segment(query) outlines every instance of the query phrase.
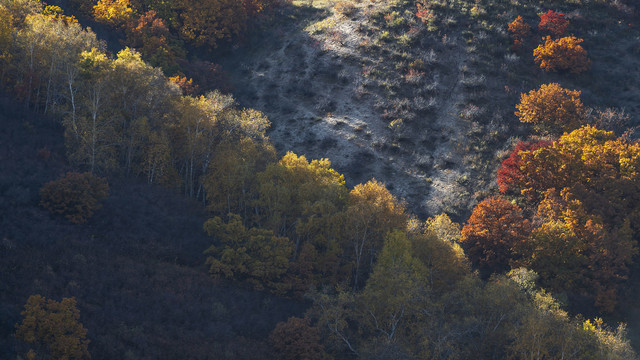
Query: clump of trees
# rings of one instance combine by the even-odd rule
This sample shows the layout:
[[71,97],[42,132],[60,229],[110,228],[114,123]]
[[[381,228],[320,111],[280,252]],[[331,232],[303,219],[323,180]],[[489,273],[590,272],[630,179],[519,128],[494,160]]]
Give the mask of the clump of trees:
[[523,195],[530,207],[537,208],[536,216],[538,225],[511,257],[513,263],[533,269],[541,276],[541,283],[546,287],[557,292],[566,291],[592,298],[596,306],[605,311],[612,312],[615,307],[620,286],[627,277],[633,255],[637,253],[637,222],[640,215],[638,192],[640,161],[640,145],[626,142],[624,138],[616,138],[613,132],[603,131],[587,125],[564,135],[552,143],[519,144],[497,173],[500,189],[504,193],[514,191]]
[[[591,63],[587,56],[586,50],[580,45],[584,40],[574,36],[569,36],[563,37],[567,30],[569,22],[565,17],[563,13],[548,10],[548,12],[540,15],[540,20],[538,24],[538,32],[543,35],[550,34],[542,37],[542,43],[537,46],[533,51],[534,60],[544,71],[567,71],[575,74],[587,71],[590,67]],[[529,35],[530,31],[530,25],[525,22],[520,15],[515,20],[508,24],[508,28],[512,35],[513,41],[512,49],[516,51],[520,49]]]
[[49,182],[43,186],[40,192],[41,200],[40,205],[44,208],[48,210],[53,214],[62,215],[71,222],[78,224],[87,222],[92,216],[95,211],[101,208],[101,202],[108,197],[109,189],[106,179],[92,175],[91,173],[78,173],[70,172],[53,181]]

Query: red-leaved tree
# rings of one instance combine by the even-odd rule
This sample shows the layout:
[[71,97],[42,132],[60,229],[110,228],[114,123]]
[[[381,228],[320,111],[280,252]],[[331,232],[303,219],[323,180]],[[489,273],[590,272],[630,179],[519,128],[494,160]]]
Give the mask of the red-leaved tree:
[[569,24],[569,21],[564,18],[564,13],[559,13],[548,9],[548,12],[544,14],[540,15],[540,21],[538,25],[538,30],[543,33],[547,33],[557,37],[564,35],[566,31]]

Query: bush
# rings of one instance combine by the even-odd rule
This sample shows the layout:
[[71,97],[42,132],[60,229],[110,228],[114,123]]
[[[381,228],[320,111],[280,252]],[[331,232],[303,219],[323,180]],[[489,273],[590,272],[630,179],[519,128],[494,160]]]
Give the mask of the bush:
[[41,197],[41,201],[40,205],[54,214],[64,215],[70,221],[77,224],[84,223],[93,215],[94,211],[101,207],[100,201],[108,197],[108,184],[104,178],[97,177],[89,173],[79,173],[69,172],[57,180],[48,183],[44,185],[40,192]]
[[521,102],[515,106],[517,110],[515,114],[521,122],[544,126],[553,130],[573,130],[580,126],[584,120],[586,112],[585,108],[580,99],[581,92],[576,90],[570,90],[562,88],[559,84],[555,83],[541,85],[540,90],[533,90],[526,94],[521,94]]
[[565,70],[574,73],[579,73],[588,70],[590,66],[590,61],[587,57],[586,51],[580,44],[584,40],[572,36],[568,37],[564,37],[554,41],[550,36],[544,37],[545,43],[538,46],[533,53],[536,63],[543,69],[547,71],[552,71]]
[[338,1],[334,6],[334,11],[338,14],[348,17],[349,17],[353,16],[356,12],[356,8],[354,4],[348,1]]

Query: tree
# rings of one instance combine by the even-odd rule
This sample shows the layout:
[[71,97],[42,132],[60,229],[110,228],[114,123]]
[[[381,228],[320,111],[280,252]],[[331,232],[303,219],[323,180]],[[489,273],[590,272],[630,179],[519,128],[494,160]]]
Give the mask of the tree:
[[25,318],[16,326],[16,337],[30,345],[30,350],[26,355],[28,359],[43,358],[55,360],[80,359],[90,359],[91,357],[88,351],[89,342],[86,338],[87,329],[79,321],[80,313],[77,308],[75,298],[64,298],[59,302],[50,299],[48,300],[40,295],[33,295],[28,298],[24,311],[20,314]]
[[159,18],[154,10],[149,10],[136,20],[127,22],[125,29],[126,41],[129,46],[134,47],[139,51],[147,62],[153,66],[161,67],[168,75],[177,71],[176,52],[169,43],[169,40],[171,35],[168,28],[163,19]]
[[[342,208],[347,199],[347,191],[344,181],[344,176],[331,168],[331,162],[327,159],[307,161],[306,156],[299,156],[289,151],[276,163],[268,165],[265,171],[257,175],[260,186],[257,204],[262,210],[264,217],[260,221],[277,234],[295,239],[297,253],[303,241],[309,238],[312,234],[299,233],[297,229],[298,225],[306,221],[308,217],[328,216]],[[328,214],[314,214],[318,206],[332,212]]]
[[280,278],[288,269],[293,246],[287,238],[275,237],[271,231],[254,228],[246,228],[243,224],[240,216],[229,214],[229,220],[226,224],[221,218],[217,217],[207,220],[204,225],[204,230],[218,241],[221,245],[213,245],[206,250],[204,254],[210,254],[206,261],[211,275],[216,278],[222,277],[233,280],[247,281],[257,289],[262,289],[266,286],[272,287],[278,284]]
[[[545,271],[552,277],[561,277],[568,281],[563,284],[553,283],[549,285],[561,285],[563,290],[574,291],[593,299],[596,306],[606,312],[612,312],[616,307],[618,289],[627,276],[632,259],[637,252],[637,243],[633,236],[629,218],[619,225],[605,224],[601,216],[592,214],[582,201],[567,188],[557,193],[553,188],[547,191],[538,208],[538,217],[564,224],[560,229],[564,234],[543,227],[542,232],[538,232],[537,244],[543,252],[572,253],[562,260],[553,256],[549,261],[533,259],[532,264],[541,265],[540,271]],[[544,254],[532,254],[536,257]],[[560,266],[555,266],[560,261]],[[544,236],[549,234],[551,238]],[[559,240],[556,236],[562,236]]]
[[601,318],[597,318],[592,321],[590,320],[584,320],[582,329],[592,335],[596,337],[598,347],[597,354],[598,358],[614,360],[633,359],[637,359],[637,355],[632,346],[627,336],[626,324],[620,323],[617,328],[613,329],[605,325]]
[[511,33],[514,42],[512,46],[513,50],[517,50],[522,46],[524,42],[530,35],[530,28],[529,24],[525,23],[522,17],[518,16],[515,20],[508,24],[508,29]]
[[0,76],[0,85],[4,85],[5,75],[11,62],[12,55],[11,50],[13,44],[12,33],[15,31],[12,25],[13,21],[11,13],[2,5],[0,5]]
[[492,273],[501,273],[507,271],[511,262],[516,256],[513,250],[527,239],[530,231],[530,223],[523,216],[520,208],[505,199],[497,197],[491,197],[484,200],[474,207],[471,216],[462,229],[460,241],[463,245],[473,265],[477,267],[485,277]]
[[406,234],[398,230],[394,230],[387,235],[373,270],[362,292],[357,298],[360,304],[359,308],[363,315],[362,324],[380,342],[388,346],[400,341],[412,314],[416,312],[422,299],[426,294],[426,269],[412,254],[412,246]]
[[591,204],[590,208],[599,210],[608,219],[614,219],[617,215],[630,214],[634,212],[637,196],[634,192],[637,187],[637,180],[640,176],[640,145],[628,144],[621,139],[616,139],[614,132],[603,131],[587,125],[562,136],[550,146],[520,153],[522,160],[520,168],[523,177],[522,184],[522,193],[538,199],[545,190],[554,188],[558,191],[568,187],[574,188],[580,183],[580,192],[585,194],[580,198]]
[[549,71],[568,71],[572,73],[578,73],[586,71],[590,68],[590,61],[587,57],[587,52],[580,44],[584,40],[571,36],[562,38],[555,40],[548,36],[544,38],[544,45],[539,45],[533,52],[535,62],[544,70]]
[[534,151],[541,148],[551,146],[552,142],[545,141],[535,142],[527,142],[519,141],[517,145],[512,150],[508,158],[503,161],[500,168],[497,171],[497,182],[499,190],[502,194],[523,188],[525,185],[524,181],[525,177],[521,169],[523,162],[521,153],[527,151]]
[[540,127],[552,130],[569,131],[576,129],[584,122],[586,110],[580,99],[581,92],[577,90],[570,90],[562,88],[559,84],[555,83],[541,85],[540,89],[531,91],[526,94],[521,94],[520,103],[515,106],[517,110],[515,114],[521,122],[533,124]]
[[569,24],[569,20],[566,20],[563,13],[558,13],[549,9],[548,12],[540,15],[540,21],[538,25],[538,30],[543,33],[549,33],[556,37],[559,37],[565,34],[566,31]]
[[425,275],[429,288],[436,291],[441,291],[450,287],[465,276],[469,272],[470,267],[464,252],[458,243],[461,235],[460,226],[452,221],[446,214],[441,214],[431,218],[416,228],[410,230],[409,235],[412,247],[412,256],[426,268]]
[[529,239],[515,250],[521,257],[516,263],[534,271],[539,275],[541,284],[547,289],[557,292],[585,288],[585,273],[589,267],[588,250],[588,244],[576,235],[573,230],[560,221],[552,220],[544,223],[532,232]]
[[257,141],[247,137],[237,141],[225,141],[217,146],[209,169],[204,180],[204,185],[207,195],[208,209],[217,214],[224,215],[231,213],[239,214],[245,219],[250,219],[253,204],[258,194],[259,183],[255,174],[265,170],[268,164],[275,160],[275,151],[270,144]]
[[279,322],[269,336],[273,349],[278,359],[287,360],[296,360],[300,359],[313,360],[325,360],[330,358],[320,342],[320,334],[317,328],[310,326],[310,318],[302,318],[290,317],[286,322]]
[[65,137],[70,159],[75,165],[88,167],[91,173],[111,170],[117,167],[117,156],[116,150],[117,138],[116,125],[110,110],[110,95],[108,88],[113,67],[113,63],[103,51],[94,48],[90,51],[83,51],[80,55],[80,59],[78,63],[79,75],[82,81],[78,90],[81,94],[78,98],[78,114],[66,119],[64,123],[65,127]]
[[134,12],[130,5],[129,0],[99,0],[93,8],[93,15],[95,20],[113,27],[117,28],[128,22],[132,17]]
[[511,357],[521,359],[578,359],[593,358],[597,349],[597,345],[593,336],[583,329],[563,311],[553,297],[543,291],[533,293],[533,305],[527,310],[522,322],[514,332],[514,340],[510,347]]
[[50,182],[44,185],[40,192],[41,198],[40,205],[54,214],[64,215],[70,221],[77,224],[84,223],[92,216],[95,210],[102,208],[100,202],[108,197],[108,185],[105,179],[97,177],[89,173],[74,173],[70,172],[54,181]]
[[352,249],[351,258],[355,263],[353,278],[354,289],[359,287],[362,273],[367,274],[370,270],[370,266],[364,267],[366,258],[369,264],[373,264],[378,252],[382,247],[384,238],[392,229],[406,229],[408,217],[405,211],[405,204],[397,200],[386,188],[383,184],[374,179],[364,184],[356,185],[349,195],[348,205],[341,217],[342,221],[342,248],[347,249]]

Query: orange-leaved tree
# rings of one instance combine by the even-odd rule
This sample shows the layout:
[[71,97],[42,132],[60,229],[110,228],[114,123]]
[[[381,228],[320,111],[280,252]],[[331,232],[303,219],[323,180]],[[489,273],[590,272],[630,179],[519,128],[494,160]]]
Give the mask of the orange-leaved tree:
[[492,273],[501,273],[508,270],[511,262],[514,258],[514,248],[519,247],[529,237],[530,227],[530,222],[524,218],[521,209],[516,205],[501,197],[490,197],[476,205],[469,219],[462,229],[460,241],[465,249],[472,263],[486,276]]
[[520,103],[515,106],[517,110],[515,114],[521,122],[534,124],[550,130],[570,131],[580,126],[584,121],[586,113],[586,109],[580,99],[581,91],[564,89],[558,83],[542,84],[540,89],[521,94]]
[[535,62],[544,70],[549,71],[568,71],[572,73],[578,73],[586,71],[590,68],[590,60],[588,59],[586,50],[580,45],[584,40],[571,36],[555,40],[548,36],[544,38],[545,43],[538,46],[533,53]]
[[28,299],[22,312],[23,320],[16,325],[16,337],[28,344],[30,348],[26,355],[27,359],[45,358],[55,360],[78,359],[90,359],[91,357],[88,351],[89,340],[86,339],[87,330],[79,321],[80,315],[75,298],[64,298],[59,302],[50,299],[48,300],[40,295],[32,295]]
[[511,33],[514,42],[512,46],[513,50],[519,49],[523,44],[527,37],[529,37],[531,32],[529,24],[528,24],[523,20],[522,16],[518,16],[515,20],[508,24],[508,29]]
[[100,202],[108,197],[109,188],[105,179],[93,175],[89,173],[79,173],[69,172],[58,179],[50,182],[44,185],[40,192],[41,198],[40,205],[54,214],[64,215],[70,221],[77,224],[86,222],[93,214],[95,210],[102,208]]

